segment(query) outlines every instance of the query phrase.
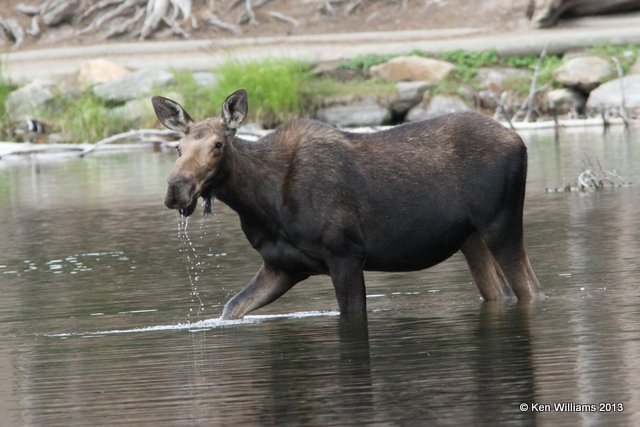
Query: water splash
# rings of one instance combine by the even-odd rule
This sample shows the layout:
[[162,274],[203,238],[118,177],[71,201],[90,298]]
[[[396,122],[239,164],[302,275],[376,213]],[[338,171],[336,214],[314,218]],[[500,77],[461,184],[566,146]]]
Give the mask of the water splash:
[[179,214],[178,229],[178,236],[180,241],[179,252],[185,254],[186,260],[187,275],[190,283],[191,290],[190,294],[192,307],[190,307],[187,317],[190,322],[194,311],[193,305],[197,305],[195,316],[197,319],[204,311],[204,305],[200,296],[198,288],[200,277],[203,272],[203,269],[197,251],[196,247],[190,237],[188,231],[189,218]]
[[109,335],[135,333],[188,330],[190,332],[196,332],[237,325],[255,324],[278,319],[301,319],[313,317],[334,317],[339,316],[339,311],[305,311],[283,314],[257,315],[247,315],[243,319],[233,320],[225,320],[218,318],[206,319],[191,323],[180,323],[169,325],[160,325],[126,329],[119,329],[99,331],[74,333],[61,333],[47,334],[44,336],[55,337],[83,337]]

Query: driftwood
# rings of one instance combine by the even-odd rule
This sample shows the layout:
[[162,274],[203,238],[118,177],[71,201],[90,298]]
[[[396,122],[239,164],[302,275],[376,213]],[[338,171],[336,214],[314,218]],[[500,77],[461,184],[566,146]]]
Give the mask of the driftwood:
[[11,18],[7,19],[0,19],[0,38],[7,38],[14,42],[14,46],[17,47],[21,45],[24,40],[25,34],[24,30],[16,20]]
[[282,13],[275,11],[271,11],[270,10],[269,15],[270,16],[277,20],[291,24],[293,27],[297,27],[300,23],[298,21]]
[[204,15],[203,19],[205,22],[217,28],[219,28],[225,31],[228,31],[236,35],[242,35],[242,30],[240,26],[222,21],[218,16],[213,13],[209,12]]
[[[33,0],[17,4],[14,8],[14,12],[31,18],[31,25],[24,28],[10,24],[12,29],[7,28],[8,24],[0,27],[0,40],[10,44],[19,45],[25,37],[39,38],[51,28],[66,23],[71,23],[75,30],[76,37],[94,33],[101,40],[124,36],[146,39],[161,31],[163,36],[172,33],[185,38],[190,37],[190,32],[199,28],[199,20],[203,20],[206,24],[238,35],[243,34],[239,27],[246,24],[260,25],[262,21],[275,20],[297,28],[300,24],[300,17],[288,14],[286,10],[280,9],[262,11],[269,5],[278,3],[272,0],[202,0],[198,3],[193,0]],[[350,15],[367,9],[372,2],[361,0],[315,0],[302,2],[309,5],[308,17],[317,12],[334,15],[339,11],[341,15]],[[413,7],[408,0],[396,1],[399,8],[406,9]],[[380,15],[380,11],[373,11],[364,22]],[[240,9],[239,14],[228,15],[236,9]],[[8,18],[3,10],[3,18]]]
[[80,2],[77,0],[51,0],[44,3],[40,11],[43,21],[46,26],[55,26],[72,18],[77,10]]
[[144,143],[159,143],[166,144],[170,142],[163,137],[173,137],[174,140],[177,135],[175,132],[170,130],[146,129],[139,129],[117,134],[101,140],[83,149],[79,156],[83,157],[92,152],[103,145],[121,141],[131,140]]
[[529,0],[529,4],[527,9],[527,13],[531,20],[533,27],[542,28],[554,26],[560,17],[565,16],[583,16],[625,12],[635,10],[640,10],[640,0]]
[[617,173],[616,169],[610,170],[604,169],[598,159],[595,166],[589,157],[585,156],[582,169],[578,174],[576,180],[565,183],[563,187],[559,188],[546,188],[545,192],[573,192],[578,191],[582,192],[599,191],[609,188],[629,187],[633,184],[627,181]]

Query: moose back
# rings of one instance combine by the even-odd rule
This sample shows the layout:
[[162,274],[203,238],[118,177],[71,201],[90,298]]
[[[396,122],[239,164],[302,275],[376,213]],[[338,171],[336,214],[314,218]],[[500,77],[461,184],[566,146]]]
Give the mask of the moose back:
[[179,156],[169,177],[165,203],[168,208],[177,209],[185,216],[193,213],[199,197],[219,199],[238,213],[243,231],[250,243],[261,255],[263,264],[253,279],[225,305],[222,318],[236,319],[275,300],[297,283],[312,275],[325,274],[331,276],[341,315],[366,313],[364,270],[399,272],[425,269],[443,261],[461,249],[477,286],[484,300],[531,299],[543,298],[544,294],[531,267],[523,242],[523,211],[527,166],[526,148],[518,134],[478,113],[459,113],[367,134],[348,133],[314,120],[292,120],[257,141],[247,141],[235,136],[248,111],[247,92],[241,89],[228,96],[222,107],[222,117],[194,121],[178,103],[162,97],[153,97],[152,102],[159,120],[167,127],[183,135],[177,147]]

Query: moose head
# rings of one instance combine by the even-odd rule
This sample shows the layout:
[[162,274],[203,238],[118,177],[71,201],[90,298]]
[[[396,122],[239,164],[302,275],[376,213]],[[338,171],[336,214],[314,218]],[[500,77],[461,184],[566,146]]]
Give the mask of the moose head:
[[225,157],[225,150],[232,142],[238,127],[244,122],[248,111],[247,94],[246,89],[240,89],[228,96],[223,105],[221,118],[210,118],[199,121],[194,121],[179,103],[157,95],[152,98],[152,103],[156,114],[160,122],[166,127],[178,133],[181,137],[176,147],[179,156],[168,178],[168,186],[165,198],[165,205],[171,209],[178,209],[182,215],[189,216],[194,212],[199,196],[210,204],[212,187],[221,165]]

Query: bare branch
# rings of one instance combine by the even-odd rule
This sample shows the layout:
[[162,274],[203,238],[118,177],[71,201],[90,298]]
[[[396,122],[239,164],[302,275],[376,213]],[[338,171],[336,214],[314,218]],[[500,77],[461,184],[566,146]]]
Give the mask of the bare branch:
[[363,3],[362,0],[355,0],[345,7],[345,15],[350,15],[356,12],[359,8],[363,7]]
[[619,58],[615,57],[611,57],[615,63],[618,75],[620,86],[621,99],[620,110],[620,115],[626,127],[630,126],[629,125],[628,116],[626,108],[626,99],[624,85],[624,73]]
[[15,10],[19,12],[28,16],[34,16],[39,14],[41,9],[41,7],[40,6],[36,6],[23,3],[18,3],[20,4],[16,5]]
[[4,19],[4,20],[0,18],[0,32],[3,32],[10,40],[14,41],[14,47],[20,46],[24,40],[25,33],[23,29],[18,22],[14,19]]
[[30,29],[26,31],[27,34],[32,36],[34,37],[38,37],[41,33],[40,22],[40,17],[36,15],[37,16],[32,16]]
[[77,21],[80,22],[85,19],[96,11],[104,9],[110,6],[118,4],[122,2],[122,0],[103,0],[90,7],[77,18]]
[[293,18],[290,17],[286,15],[276,11],[272,11],[268,12],[268,14],[275,19],[279,20],[292,25],[293,27],[297,27],[299,24],[299,22]]
[[543,61],[546,56],[548,45],[547,43],[543,49],[538,60],[534,69],[534,72],[531,80],[531,84],[528,96],[514,116],[514,118],[519,117],[526,108],[526,113],[523,121],[527,122],[531,121],[531,117],[536,109],[535,102],[536,95],[538,91],[537,82],[540,71],[541,66]]
[[222,21],[218,16],[210,12],[206,12],[203,18],[206,23],[215,27],[222,29],[222,30],[231,32],[236,35],[241,35],[242,31],[241,27],[233,24]]
[[144,9],[141,8],[136,11],[135,15],[131,18],[122,22],[120,25],[116,26],[108,31],[102,38],[107,39],[130,32],[142,19],[145,13]]

